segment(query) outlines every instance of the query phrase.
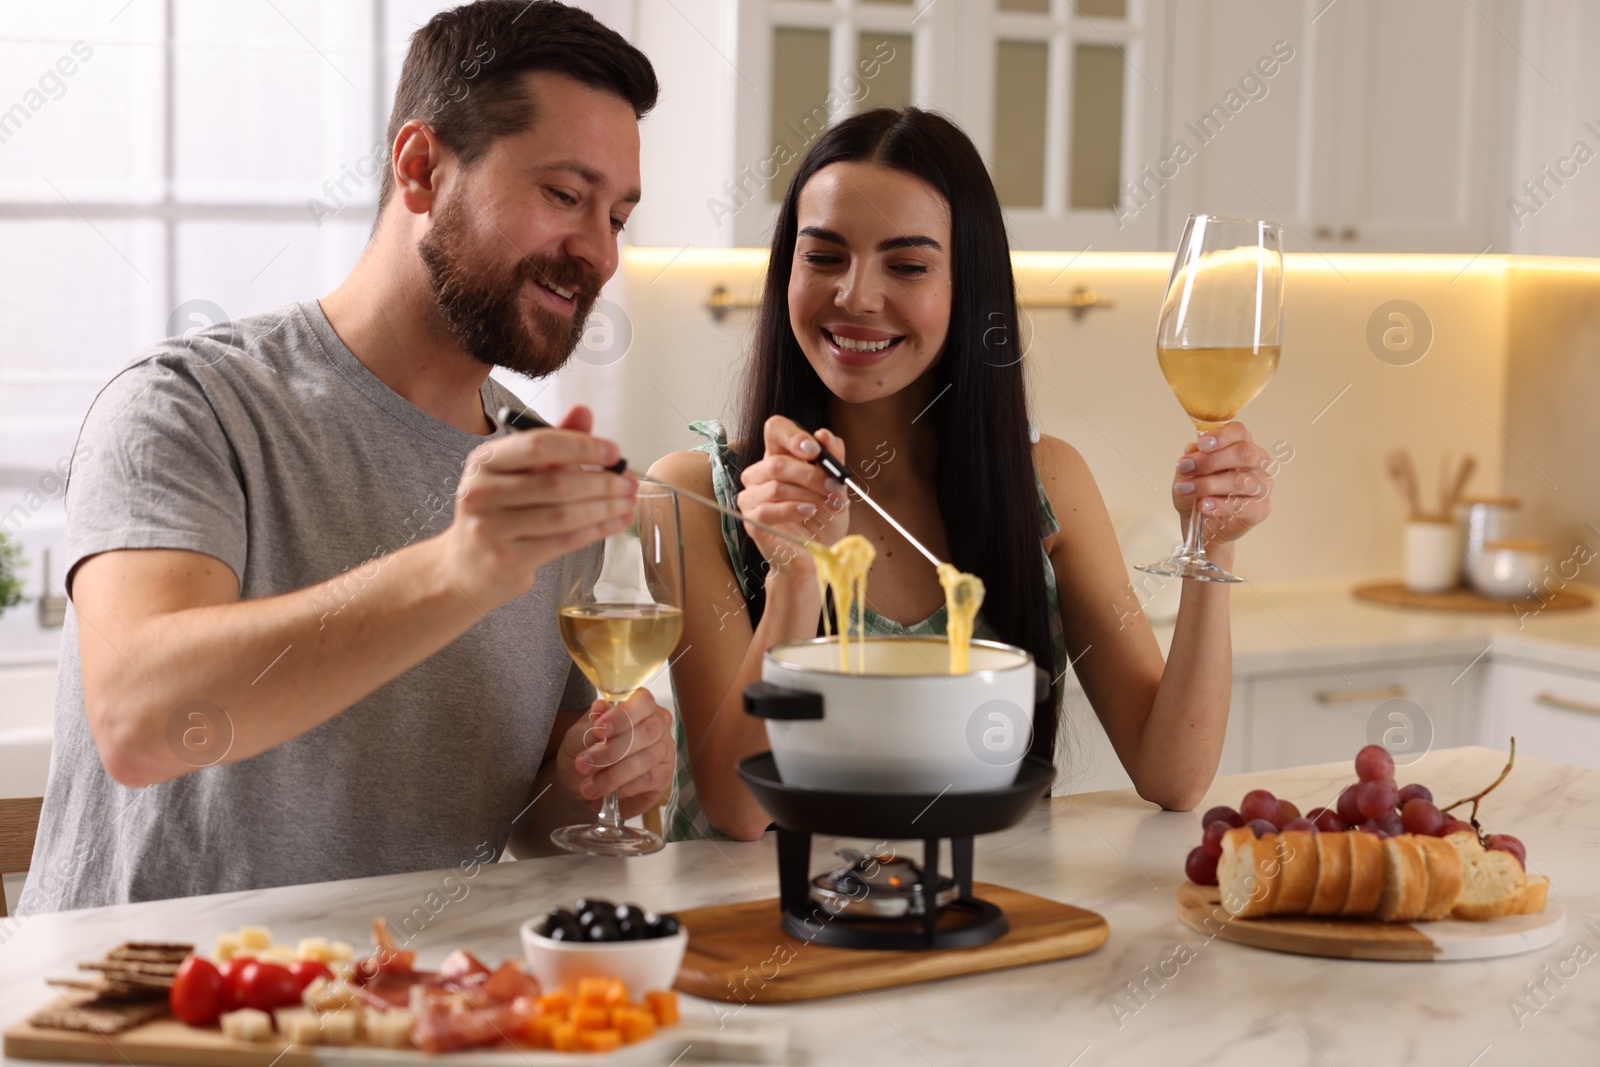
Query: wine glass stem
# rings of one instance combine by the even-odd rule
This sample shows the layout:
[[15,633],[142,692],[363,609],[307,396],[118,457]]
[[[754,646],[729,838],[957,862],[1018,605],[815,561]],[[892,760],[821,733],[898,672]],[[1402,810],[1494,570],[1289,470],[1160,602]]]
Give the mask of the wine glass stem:
[[1203,522],[1200,499],[1196,498],[1193,503],[1186,539],[1184,555],[1190,558],[1204,560],[1205,556],[1203,541]]
[[[619,808],[619,793],[614,790],[607,793],[603,799],[598,818],[600,824],[610,830],[621,830],[623,823]],[[618,706],[618,701],[607,701],[607,711]]]

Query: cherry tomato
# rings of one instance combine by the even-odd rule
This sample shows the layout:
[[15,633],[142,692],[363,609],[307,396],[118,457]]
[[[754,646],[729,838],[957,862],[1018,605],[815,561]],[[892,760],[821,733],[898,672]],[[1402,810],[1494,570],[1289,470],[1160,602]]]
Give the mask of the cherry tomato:
[[169,1005],[173,1015],[189,1026],[200,1027],[212,1025],[228,1006],[228,995],[222,974],[211,961],[203,957],[191,955],[184,960],[176,973],[169,997]]
[[243,1006],[269,1012],[277,1008],[299,1004],[300,992],[295,978],[288,968],[278,964],[255,960],[245,966],[240,974],[239,987]]
[[223,980],[225,989],[225,1010],[233,1010],[243,1005],[240,980],[244,968],[249,964],[255,962],[253,957],[243,956],[235,956],[220,965],[220,974]]
[[320,962],[312,960],[300,960],[290,965],[288,969],[296,982],[299,993],[303,994],[306,988],[319,978],[325,979],[329,981],[333,981],[333,973],[327,966]]

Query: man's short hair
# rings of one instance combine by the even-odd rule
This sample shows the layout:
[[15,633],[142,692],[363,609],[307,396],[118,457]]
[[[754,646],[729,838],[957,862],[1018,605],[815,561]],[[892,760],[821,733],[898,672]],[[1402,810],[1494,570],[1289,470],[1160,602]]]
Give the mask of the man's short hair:
[[[480,0],[437,14],[412,35],[397,85],[385,143],[391,151],[401,126],[414,119],[425,121],[465,165],[481,157],[495,139],[527,130],[537,117],[537,101],[532,98],[523,76],[534,71],[558,72],[623,99],[641,119],[656,103],[659,87],[652,65],[643,53],[585,11],[551,0]],[[380,214],[393,190],[392,165],[382,170],[379,204]]]

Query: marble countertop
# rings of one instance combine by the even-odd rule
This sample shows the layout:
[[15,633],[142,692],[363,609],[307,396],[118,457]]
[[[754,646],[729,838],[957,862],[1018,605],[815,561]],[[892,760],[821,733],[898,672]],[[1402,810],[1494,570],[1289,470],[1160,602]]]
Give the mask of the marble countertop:
[[[1329,669],[1336,666],[1394,663],[1474,655],[1488,646],[1490,658],[1514,658],[1572,670],[1600,672],[1600,590],[1570,582],[1568,587],[1588,593],[1598,604],[1585,609],[1535,612],[1520,618],[1515,614],[1459,613],[1393,607],[1357,600],[1351,592],[1359,582],[1343,579],[1234,586],[1230,611],[1235,674],[1248,674]],[[1170,624],[1154,628],[1164,654],[1169,649],[1173,628]]]
[[[1529,868],[1552,878],[1551,896],[1567,908],[1567,933],[1552,947],[1495,961],[1440,964],[1345,962],[1271,953],[1204,938],[1178,923],[1173,910],[1183,857],[1199,837],[1198,815],[1160,812],[1125,790],[1043,801],[1019,826],[977,842],[977,877],[1100,911],[1112,926],[1109,943],[1085,958],[816,1002],[738,1009],[737,1021],[784,1020],[794,1036],[794,1064],[959,1065],[1237,1064],[1414,1065],[1449,1067],[1593,1064],[1600,1043],[1600,773],[1523,758],[1481,812],[1487,827],[1516,833],[1528,844]],[[318,934],[366,944],[372,915],[405,916],[439,888],[445,871],[421,873],[158,902],[0,922],[0,1027],[10,1025],[50,998],[43,981],[127,938],[200,940],[246,923],[266,923],[280,942]],[[756,843],[692,842],[635,861],[566,857],[491,865],[425,925],[416,941],[422,963],[436,965],[449,950],[464,946],[491,960],[518,953],[518,923],[585,891],[667,910],[770,896],[776,892],[775,840],[771,834]],[[1353,775],[1349,762],[1220,778],[1202,804],[1236,803],[1249,788],[1265,787],[1305,808],[1330,800]],[[1432,751],[1406,774],[1451,797],[1476,791],[1498,774],[1504,755],[1481,747]],[[713,1019],[734,1007],[689,999],[685,1008]],[[820,867],[829,842],[818,840],[812,866]],[[1534,1000],[1526,990],[1541,984],[1547,991]]]

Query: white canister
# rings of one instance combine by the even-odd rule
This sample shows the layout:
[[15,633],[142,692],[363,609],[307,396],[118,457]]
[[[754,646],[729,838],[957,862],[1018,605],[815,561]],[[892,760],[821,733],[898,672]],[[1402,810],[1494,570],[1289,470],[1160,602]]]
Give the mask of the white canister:
[[1462,499],[1458,506],[1461,545],[1460,582],[1466,585],[1475,585],[1474,575],[1487,543],[1501,538],[1507,512],[1520,508],[1520,500],[1512,497],[1474,497]]
[[1458,586],[1460,573],[1460,532],[1455,522],[1444,519],[1414,519],[1406,523],[1404,535],[1404,584],[1409,591],[1417,593],[1445,592]]
[[1475,564],[1472,576],[1473,584],[1485,595],[1495,599],[1516,600],[1536,596],[1540,591],[1540,580],[1546,567],[1547,545],[1541,540],[1491,540],[1485,544],[1482,554]]

